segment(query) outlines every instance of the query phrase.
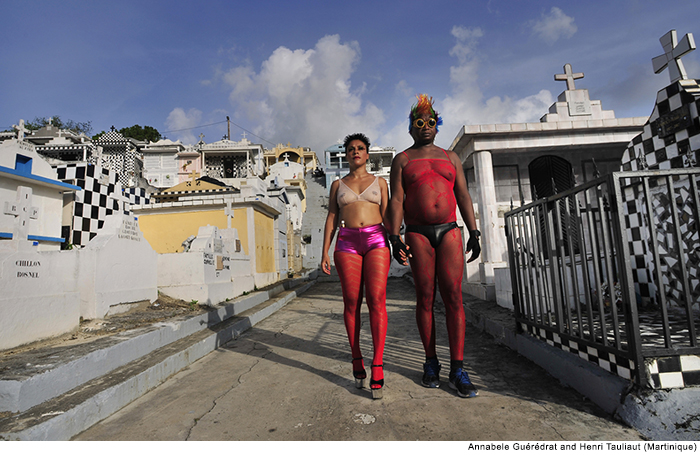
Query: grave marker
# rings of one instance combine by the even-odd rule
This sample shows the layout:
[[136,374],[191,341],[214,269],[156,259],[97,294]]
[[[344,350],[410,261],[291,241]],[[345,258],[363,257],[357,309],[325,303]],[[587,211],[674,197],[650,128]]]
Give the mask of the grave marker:
[[19,124],[20,125],[13,125],[13,128],[17,130],[17,140],[21,142],[25,139],[24,138],[25,133],[29,133],[30,131],[25,127],[25,123],[23,119],[20,119]]
[[676,30],[672,30],[660,38],[661,43],[665,53],[652,59],[653,68],[655,73],[658,74],[667,68],[669,69],[670,82],[687,79],[687,75],[683,64],[681,60],[682,56],[696,49],[695,42],[691,33],[686,34],[679,44],[677,40],[677,35]]
[[563,66],[565,73],[563,74],[557,74],[554,76],[555,80],[560,81],[566,81],[567,85],[567,90],[575,90],[575,80],[580,79],[584,77],[584,73],[581,72],[577,73],[573,73],[571,64],[568,63]]
[[4,213],[8,215],[12,215],[16,217],[15,226],[13,230],[13,236],[12,241],[15,250],[22,251],[32,251],[32,244],[28,241],[29,229],[29,219],[38,219],[39,208],[32,206],[32,189],[24,186],[19,186],[17,190],[17,199],[14,204],[6,200]]

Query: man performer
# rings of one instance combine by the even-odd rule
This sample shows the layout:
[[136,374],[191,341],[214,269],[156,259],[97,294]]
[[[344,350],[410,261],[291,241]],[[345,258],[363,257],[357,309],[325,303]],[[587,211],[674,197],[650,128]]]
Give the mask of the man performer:
[[[481,250],[474,212],[461,163],[457,155],[433,144],[442,120],[433,107],[433,99],[421,93],[409,116],[409,132],[415,143],[411,147],[394,157],[391,168],[390,231],[389,239],[395,259],[405,265],[408,258],[413,274],[417,296],[416,319],[426,358],[421,385],[431,388],[439,387],[440,364],[437,358],[434,315],[433,311],[436,289],[436,281],[445,304],[450,353],[449,385],[462,397],[469,398],[479,395],[463,366],[463,355],[466,323],[462,299],[462,281],[465,257],[461,232],[456,222],[456,208],[458,207],[470,233],[465,252],[472,252],[469,262],[478,258]],[[405,245],[399,234],[402,221],[406,224]]]

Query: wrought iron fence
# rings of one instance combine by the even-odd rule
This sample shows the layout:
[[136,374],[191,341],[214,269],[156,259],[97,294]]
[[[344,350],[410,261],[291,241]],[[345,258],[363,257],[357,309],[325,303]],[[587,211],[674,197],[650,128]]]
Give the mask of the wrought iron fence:
[[594,353],[596,358],[606,358],[600,364],[626,367],[613,372],[622,376],[628,375],[643,386],[647,380],[642,367],[645,358],[669,355],[700,354],[698,338],[700,295],[700,245],[698,180],[700,168],[625,172],[613,173],[560,193],[511,210],[505,216],[515,314],[520,328],[549,340],[567,350]]

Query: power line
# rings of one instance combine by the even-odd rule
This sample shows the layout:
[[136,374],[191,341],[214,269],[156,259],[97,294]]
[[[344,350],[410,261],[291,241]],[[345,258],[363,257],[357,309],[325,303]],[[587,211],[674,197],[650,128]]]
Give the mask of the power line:
[[198,126],[187,128],[178,129],[174,130],[164,131],[161,133],[166,133],[183,131],[212,126],[224,123],[226,123],[226,121],[220,121],[222,122],[217,122],[215,123]]
[[274,146],[275,144],[268,140],[257,135],[235,123],[231,121],[232,124],[238,127],[244,131],[259,139],[268,143]]
[[[184,131],[207,127],[222,124],[228,121],[220,121],[222,122],[217,122],[209,124],[198,126],[192,127],[173,130],[165,131],[161,132],[161,134]],[[274,146],[275,144],[272,142],[255,134],[232,121],[228,120],[234,125],[247,133],[253,136]]]

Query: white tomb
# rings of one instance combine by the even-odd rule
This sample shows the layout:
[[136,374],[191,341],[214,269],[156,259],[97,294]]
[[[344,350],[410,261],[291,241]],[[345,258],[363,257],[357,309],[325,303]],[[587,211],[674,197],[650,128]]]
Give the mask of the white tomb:
[[123,210],[119,210],[106,217],[104,225],[86,247],[78,251],[78,273],[81,308],[81,316],[86,319],[103,318],[108,315],[124,312],[130,309],[130,303],[146,300],[152,302],[156,300],[158,295],[157,282],[157,254],[151,247],[139,228],[138,220],[135,216],[124,215]]
[[200,227],[197,236],[191,243],[188,251],[179,253],[158,254],[158,287],[166,295],[188,301],[196,301],[200,304],[215,305],[254,289],[255,279],[251,272],[251,258],[242,252],[236,229],[219,230],[216,226],[207,225]]
[[25,143],[21,140],[10,140],[0,144],[0,206],[3,210],[0,219],[0,322],[0,350],[8,349],[42,339],[60,335],[76,329],[79,325],[80,315],[79,296],[75,276],[76,252],[59,250],[62,240],[60,236],[63,192],[75,190],[79,188],[58,181],[53,170],[36,152],[33,145]]
[[[510,278],[507,262],[507,250],[503,214],[515,206],[519,206],[572,187],[581,182],[592,180],[597,172],[604,173],[619,169],[619,160],[628,144],[644,127],[648,117],[616,118],[613,110],[604,110],[600,100],[591,100],[587,89],[576,88],[575,81],[584,77],[584,73],[575,73],[567,62],[563,74],[554,74],[554,80],[567,82],[566,88],[538,122],[502,124],[464,125],[450,147],[462,160],[481,234],[482,253],[478,261],[465,265],[463,291],[483,299],[497,301],[499,305],[512,309],[510,290],[505,286]],[[553,183],[555,176],[561,184],[556,192]]]
[[[79,187],[58,181],[55,169],[35,151],[35,145],[18,140],[9,140],[0,143],[0,210],[0,250],[11,240],[23,243],[36,242],[38,251],[59,250],[60,244],[65,240],[61,238],[61,225],[63,206],[63,193],[77,191]],[[20,185],[31,188],[32,205],[26,208],[31,211],[23,222],[26,228],[27,239],[16,239],[13,235],[13,230],[17,227],[16,218],[20,215],[17,211],[19,201],[17,192]]]

